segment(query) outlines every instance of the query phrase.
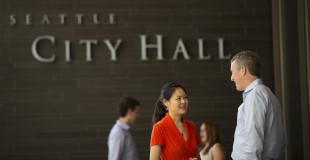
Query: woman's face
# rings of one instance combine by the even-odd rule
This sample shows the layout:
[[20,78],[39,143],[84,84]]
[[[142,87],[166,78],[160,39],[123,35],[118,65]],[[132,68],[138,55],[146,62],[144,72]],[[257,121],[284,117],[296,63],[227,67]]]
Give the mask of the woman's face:
[[169,112],[169,113],[176,114],[181,114],[181,115],[186,113],[187,111],[188,103],[188,99],[186,94],[182,88],[176,88],[174,92],[169,100],[164,100],[164,104],[167,108]]
[[206,143],[207,141],[207,132],[206,127],[204,123],[202,123],[200,127],[200,134],[201,142]]

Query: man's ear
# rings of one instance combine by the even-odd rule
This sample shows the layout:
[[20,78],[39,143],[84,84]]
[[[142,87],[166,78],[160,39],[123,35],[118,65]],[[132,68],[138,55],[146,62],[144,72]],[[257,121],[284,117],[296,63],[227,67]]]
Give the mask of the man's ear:
[[133,109],[129,108],[128,111],[128,112],[130,115],[133,111]]
[[131,114],[133,110],[129,108],[127,111],[127,115],[130,115]]
[[247,71],[247,68],[245,66],[241,66],[240,70],[241,70],[242,75],[246,75]]

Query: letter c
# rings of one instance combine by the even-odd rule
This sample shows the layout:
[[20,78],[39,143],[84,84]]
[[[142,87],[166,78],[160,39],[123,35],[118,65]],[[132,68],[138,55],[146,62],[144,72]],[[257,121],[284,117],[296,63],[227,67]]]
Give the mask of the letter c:
[[53,56],[49,58],[45,58],[41,57],[37,50],[37,44],[42,40],[50,40],[54,46],[55,41],[55,37],[54,36],[44,35],[42,36],[40,36],[35,39],[32,44],[32,54],[34,57],[36,59],[41,62],[47,63],[49,62],[53,62],[55,59],[55,55],[53,55]]

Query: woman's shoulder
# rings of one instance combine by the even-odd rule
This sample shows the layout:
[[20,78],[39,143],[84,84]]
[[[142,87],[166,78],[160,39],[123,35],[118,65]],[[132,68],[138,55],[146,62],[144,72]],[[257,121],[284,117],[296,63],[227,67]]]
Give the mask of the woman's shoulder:
[[222,145],[220,143],[216,143],[212,145],[209,151],[211,152],[209,153],[213,153],[217,151],[221,151],[222,149]]
[[160,128],[164,127],[168,125],[166,121],[166,120],[163,119],[165,118],[162,119],[154,124],[153,123],[153,128]]
[[221,148],[222,147],[221,143],[218,142],[216,143],[211,147],[214,148]]
[[218,142],[216,143],[211,147],[214,149],[218,149],[222,150],[223,149],[223,145],[222,147],[221,143]]
[[164,124],[160,121],[156,122],[154,125],[153,123],[153,128],[156,128],[162,126]]
[[217,157],[220,157],[220,159],[225,159],[225,155],[224,150],[221,144],[220,143],[216,143],[212,146],[211,151],[212,149],[212,154]]

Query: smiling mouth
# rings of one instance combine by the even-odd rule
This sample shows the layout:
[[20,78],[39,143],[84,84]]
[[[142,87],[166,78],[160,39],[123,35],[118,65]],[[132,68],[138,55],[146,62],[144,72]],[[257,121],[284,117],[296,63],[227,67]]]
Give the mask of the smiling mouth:
[[187,109],[187,107],[186,106],[182,106],[179,108],[183,109]]

